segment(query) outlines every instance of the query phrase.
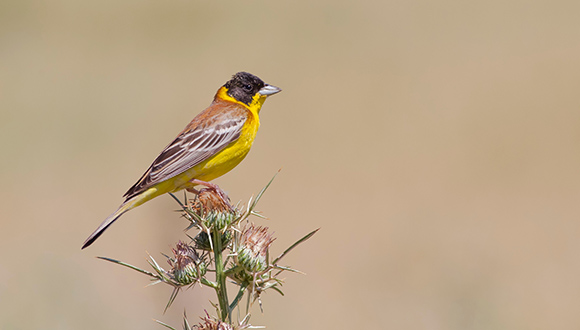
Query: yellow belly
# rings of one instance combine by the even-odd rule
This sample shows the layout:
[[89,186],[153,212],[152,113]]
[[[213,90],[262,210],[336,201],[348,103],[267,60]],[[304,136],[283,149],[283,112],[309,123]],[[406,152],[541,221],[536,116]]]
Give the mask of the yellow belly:
[[235,142],[230,144],[216,155],[190,169],[184,173],[186,177],[191,177],[188,181],[192,179],[197,179],[208,182],[225,174],[234,168],[244,159],[250,150],[255,134],[251,136],[241,137]]

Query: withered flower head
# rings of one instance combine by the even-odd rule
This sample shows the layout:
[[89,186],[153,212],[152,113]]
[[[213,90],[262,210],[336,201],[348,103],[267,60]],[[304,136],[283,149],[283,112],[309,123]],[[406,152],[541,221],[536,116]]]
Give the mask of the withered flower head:
[[183,285],[187,285],[190,284],[205,274],[207,269],[205,264],[199,257],[194,248],[185,243],[180,241],[173,250],[174,258],[168,260],[168,262],[172,268],[169,272],[177,282]]
[[192,202],[191,207],[196,213],[200,215],[210,213],[229,213],[233,212],[233,208],[230,204],[227,196],[224,196],[214,189],[212,188],[205,188],[201,189],[196,197]]
[[268,228],[266,227],[256,226],[253,224],[244,228],[242,232],[240,245],[238,249],[238,260],[241,266],[250,272],[257,272],[265,270],[268,266],[266,258],[267,253],[270,246],[275,239],[272,235],[268,233]]
[[238,214],[238,210],[230,205],[228,197],[213,188],[205,188],[200,190],[197,196],[190,203],[189,207],[186,211],[186,215],[193,213],[193,222],[196,222],[198,227],[207,228],[214,230],[223,230],[231,225],[237,218]]

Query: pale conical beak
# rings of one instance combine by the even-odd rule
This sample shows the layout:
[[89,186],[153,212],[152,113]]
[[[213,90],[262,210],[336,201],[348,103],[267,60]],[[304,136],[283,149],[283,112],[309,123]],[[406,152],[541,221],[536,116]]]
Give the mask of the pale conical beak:
[[267,85],[267,83],[265,86],[261,88],[258,92],[262,95],[268,96],[271,95],[275,94],[281,91],[281,89],[277,87],[271,85]]

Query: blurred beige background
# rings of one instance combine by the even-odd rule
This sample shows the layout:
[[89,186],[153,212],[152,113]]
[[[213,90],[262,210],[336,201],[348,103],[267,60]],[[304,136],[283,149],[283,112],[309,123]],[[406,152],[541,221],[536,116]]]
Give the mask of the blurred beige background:
[[238,202],[259,191],[279,168],[283,169],[258,207],[272,220],[256,222],[270,226],[278,238],[272,248],[275,254],[312,229],[323,228],[312,240],[295,250],[285,262],[306,272],[307,276],[288,274],[284,298],[271,291],[263,297],[264,315],[255,310],[252,323],[274,329],[574,329],[580,324],[580,110],[580,2],[576,1],[206,1],[188,0],[56,1],[6,0],[0,1],[0,196],[2,224],[0,232],[0,329],[162,329],[152,318],[180,327],[184,308],[193,323],[205,308],[211,311],[209,288],[184,293],[165,316],[162,311],[171,290],[163,286],[146,287],[148,278],[126,269],[93,258],[108,255],[146,268],[146,251],[158,257],[180,238],[185,224],[174,211],[175,203],[166,195],[128,213],[89,249],[80,251],[81,243],[122,200],[121,195],[137,180],[157,154],[195,115],[210,103],[215,91],[237,71],[249,71],[284,90],[267,101],[262,111],[262,126],[251,154],[238,168],[216,181]]

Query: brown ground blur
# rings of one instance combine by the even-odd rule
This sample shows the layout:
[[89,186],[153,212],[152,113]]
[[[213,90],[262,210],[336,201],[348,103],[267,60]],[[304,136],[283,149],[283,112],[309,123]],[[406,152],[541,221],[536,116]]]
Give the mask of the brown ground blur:
[[284,168],[258,208],[272,219],[267,223],[278,235],[272,250],[277,253],[309,231],[322,226],[320,233],[285,260],[309,275],[288,274],[284,298],[272,292],[264,295],[264,315],[255,310],[253,323],[279,329],[574,329],[580,324],[580,41],[580,2],[576,1],[256,1],[137,0],[79,1],[3,0],[0,4],[0,202],[2,222],[0,233],[0,329],[163,329],[150,319],[159,319],[179,328],[184,307],[193,322],[205,308],[211,311],[208,288],[180,296],[169,313],[161,314],[170,290],[162,286],[147,287],[147,278],[124,268],[96,260],[94,256],[114,257],[145,267],[146,253],[168,252],[186,224],[170,211],[176,207],[170,197],[161,197],[125,215],[90,248],[81,252],[81,243],[121,201],[121,195],[134,183],[161,149],[207,104],[219,86],[237,71],[247,70],[284,90],[267,101],[262,112],[262,126],[251,154],[239,167],[217,181],[236,202],[256,193],[280,167]]

